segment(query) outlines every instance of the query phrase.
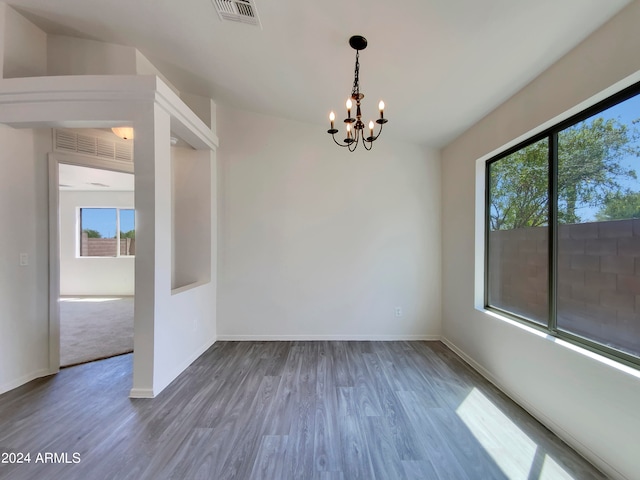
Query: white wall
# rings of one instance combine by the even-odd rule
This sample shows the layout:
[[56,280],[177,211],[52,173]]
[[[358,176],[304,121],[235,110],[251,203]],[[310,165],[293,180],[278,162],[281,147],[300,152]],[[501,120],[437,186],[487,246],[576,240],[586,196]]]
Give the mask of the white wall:
[[67,191],[60,191],[59,198],[60,238],[60,295],[134,295],[134,269],[135,257],[106,257],[98,258],[77,256],[78,248],[78,207],[105,207],[134,208],[134,192]]
[[58,35],[49,35],[47,41],[47,51],[48,75],[115,75],[134,74],[136,70],[136,48],[90,40]]
[[155,75],[161,78],[175,93],[180,94],[177,90],[151,62],[134,47],[127,46],[61,35],[51,35],[46,36],[46,74],[54,76],[59,75],[125,75],[129,74],[146,75]]
[[4,57],[3,61],[4,67],[3,78],[13,78],[46,75],[47,67],[47,37],[45,33],[32,23],[9,6],[4,6],[6,16],[4,32]]
[[[0,393],[4,392],[49,372],[48,267],[48,240],[47,153],[51,147],[51,130],[16,130],[0,125],[0,220],[2,231],[0,238]],[[28,266],[19,266],[20,253],[28,254]]]
[[[4,78],[4,67],[5,45],[6,43],[5,38],[5,34],[0,33],[0,79]],[[6,18],[7,14],[6,12],[8,8],[6,3],[0,1],[0,32],[6,32]]]
[[211,228],[212,217],[211,202],[213,186],[210,181],[212,164],[208,151],[173,147],[172,155],[172,290],[199,282],[208,282],[211,278],[211,247],[212,243]]
[[[440,167],[437,153],[396,140],[386,130],[370,152],[360,146],[354,154],[338,147],[321,127],[219,106],[217,119],[221,145],[218,154],[220,165],[220,221],[218,338],[245,339],[255,338],[270,339],[370,339],[423,338],[440,335]],[[403,316],[395,317],[395,306],[402,307]]]
[[210,128],[214,131],[217,131],[216,122],[216,104],[209,98],[197,95],[183,92],[180,92],[180,97],[195,114]]
[[557,116],[640,69],[640,31],[637,27],[640,17],[640,2],[634,2],[533,82],[442,151],[443,332],[447,341],[510,395],[611,476],[619,478],[638,478],[640,463],[638,436],[640,429],[640,380],[637,370],[612,368],[603,362],[520,327],[474,309],[474,278],[481,282],[481,256],[478,269],[474,269],[476,244],[482,241],[482,234],[476,230],[476,160],[551,121]]

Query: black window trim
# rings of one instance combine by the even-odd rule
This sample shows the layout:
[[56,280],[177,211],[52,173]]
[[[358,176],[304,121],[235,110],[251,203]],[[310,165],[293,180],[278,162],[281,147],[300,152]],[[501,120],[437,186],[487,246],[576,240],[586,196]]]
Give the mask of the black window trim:
[[[485,161],[484,222],[484,284],[483,301],[485,310],[491,311],[540,331],[555,338],[562,340],[636,369],[640,369],[640,356],[635,356],[575,334],[557,328],[556,302],[557,290],[557,236],[556,232],[557,218],[557,173],[558,133],[599,113],[640,94],[640,82],[637,82],[579,112],[495,155]],[[545,138],[548,140],[549,158],[549,204],[548,221],[549,243],[548,302],[549,308],[547,324],[544,325],[495,306],[489,305],[489,243],[490,221],[490,165],[505,158],[514,153]]]

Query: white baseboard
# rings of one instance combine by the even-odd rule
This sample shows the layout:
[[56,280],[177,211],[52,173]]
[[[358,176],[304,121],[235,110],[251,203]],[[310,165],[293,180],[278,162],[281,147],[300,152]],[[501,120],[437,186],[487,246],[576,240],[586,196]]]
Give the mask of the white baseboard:
[[54,374],[57,372],[53,372],[48,369],[41,369],[31,373],[10,381],[4,384],[0,385],[0,394],[2,394],[19,387],[33,380]]
[[541,423],[567,444],[577,451],[578,453],[611,478],[621,480],[629,480],[614,467],[607,462],[585,445],[549,418],[541,411],[530,404],[524,399],[518,395],[504,387],[499,380],[494,377],[491,373],[469,356],[443,335],[440,340],[471,367]]
[[152,390],[148,391],[148,389],[139,389],[133,388],[130,392],[130,398],[153,398],[159,394],[181,374],[185,370],[197,359],[211,347],[218,339],[214,338],[206,342],[199,348],[194,351],[188,358],[173,370],[173,371],[162,384],[155,386]]
[[218,340],[223,341],[438,341],[441,337],[438,335],[370,335],[365,334],[359,335],[266,335],[228,335],[222,334],[218,336]]
[[155,396],[153,390],[154,389],[146,389],[132,388],[129,394],[129,398],[154,398]]

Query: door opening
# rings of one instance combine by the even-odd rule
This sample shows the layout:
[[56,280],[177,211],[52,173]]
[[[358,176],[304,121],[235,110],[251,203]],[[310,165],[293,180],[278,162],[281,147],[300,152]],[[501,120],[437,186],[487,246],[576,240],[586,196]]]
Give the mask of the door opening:
[[56,227],[50,229],[51,280],[50,305],[50,361],[52,370],[122,354],[133,352],[134,318],[135,218],[133,169],[89,157],[54,153],[50,157],[50,225]]

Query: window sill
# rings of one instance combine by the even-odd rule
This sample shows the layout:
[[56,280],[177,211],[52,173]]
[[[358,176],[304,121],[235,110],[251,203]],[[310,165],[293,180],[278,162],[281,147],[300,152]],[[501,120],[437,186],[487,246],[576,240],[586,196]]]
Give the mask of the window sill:
[[209,279],[205,280],[199,281],[179,287],[175,288],[171,290],[171,296],[175,295],[180,294],[185,292],[202,286],[210,283]]
[[640,380],[640,370],[615,359],[596,352],[577,344],[551,334],[542,330],[513,319],[494,311],[486,309],[478,309],[482,312],[498,320],[537,336],[560,346],[560,347],[569,349],[583,356],[636,378]]

